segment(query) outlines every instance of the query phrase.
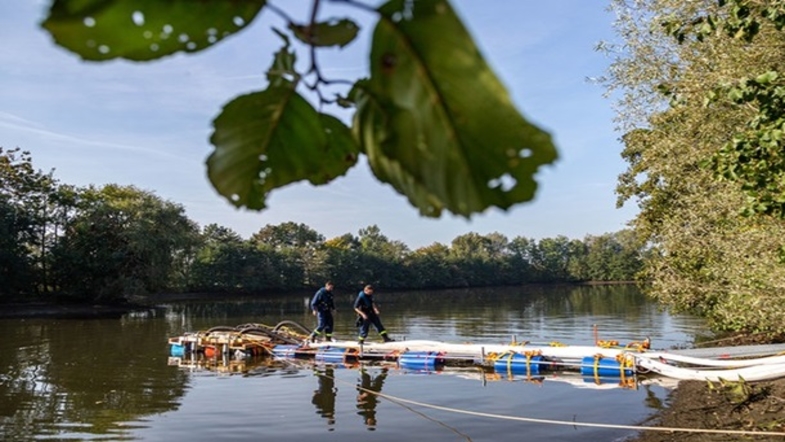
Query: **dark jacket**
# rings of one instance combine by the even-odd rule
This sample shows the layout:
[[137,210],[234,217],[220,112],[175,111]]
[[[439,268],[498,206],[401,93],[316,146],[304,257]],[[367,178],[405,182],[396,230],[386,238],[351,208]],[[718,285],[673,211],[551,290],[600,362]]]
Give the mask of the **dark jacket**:
[[321,287],[315,294],[311,302],[311,309],[320,312],[328,312],[335,309],[333,294],[330,290],[329,292],[325,287]]
[[360,291],[354,303],[353,308],[358,309],[369,315],[375,314],[373,307],[373,295],[367,295],[364,291]]

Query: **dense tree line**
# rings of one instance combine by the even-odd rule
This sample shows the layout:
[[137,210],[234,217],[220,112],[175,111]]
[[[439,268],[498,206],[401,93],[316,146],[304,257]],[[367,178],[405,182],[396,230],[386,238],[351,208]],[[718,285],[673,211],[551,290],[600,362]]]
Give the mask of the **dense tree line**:
[[400,241],[391,240],[374,225],[329,240],[308,226],[291,222],[265,226],[246,240],[230,229],[213,224],[201,228],[186,216],[183,207],[131,186],[76,187],[59,183],[52,174],[34,169],[30,155],[17,149],[0,152],[0,300],[55,299],[59,300],[115,302],[150,293],[173,292],[256,293],[314,288],[330,278],[340,287],[356,287],[369,282],[388,288],[437,288],[510,285],[530,283],[631,280],[640,268],[643,249],[628,230],[574,241],[563,236],[538,240],[518,236],[511,239],[500,233],[483,234],[469,233],[457,237],[448,245],[438,243],[412,250]]
[[618,189],[621,201],[636,200],[641,210],[633,222],[634,231],[653,248],[642,275],[649,283],[647,291],[666,306],[708,317],[715,328],[728,331],[785,332],[785,284],[785,211],[785,149],[783,145],[783,125],[785,121],[785,45],[785,5],[782,1],[710,0],[687,2],[680,0],[613,0],[619,34],[623,39],[607,80],[611,90],[621,92],[619,114],[628,169],[620,178]]

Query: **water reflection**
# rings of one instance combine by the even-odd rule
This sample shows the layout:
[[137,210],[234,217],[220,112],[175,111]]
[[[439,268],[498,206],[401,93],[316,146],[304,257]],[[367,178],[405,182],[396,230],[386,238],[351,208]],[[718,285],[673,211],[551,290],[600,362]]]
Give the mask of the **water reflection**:
[[318,388],[314,392],[312,403],[316,408],[317,414],[326,419],[330,431],[334,431],[335,417],[335,402],[337,390],[335,386],[334,369],[331,365],[324,367],[315,367],[314,372],[318,380]]
[[34,320],[29,321],[0,321],[0,332],[4,337],[0,351],[0,423],[6,440],[25,439],[32,434],[44,434],[54,437],[61,434],[94,434],[111,435],[115,439],[126,437],[130,430],[123,422],[140,420],[144,416],[176,409],[187,385],[187,373],[169,369],[162,363],[161,352],[150,346],[138,345],[140,341],[157,340],[161,332],[138,323],[115,320],[69,320],[53,321]]
[[[382,367],[377,373],[373,368],[362,366],[359,370],[360,378],[358,382],[357,389],[358,393],[357,398],[357,414],[361,416],[365,425],[367,426],[369,431],[374,431],[377,424],[376,411],[377,404],[379,399],[377,393],[381,392],[385,380],[388,372],[388,367]],[[371,374],[372,369],[375,373]]]
[[[341,367],[300,365],[268,358],[171,358],[166,343],[170,337],[215,326],[251,323],[275,324],[286,318],[309,324],[313,319],[304,300],[309,296],[287,295],[276,298],[164,305],[161,310],[109,320],[0,320],[0,435],[3,440],[28,440],[38,438],[65,440],[105,439],[114,440],[133,439],[142,428],[151,440],[175,440],[179,438],[161,433],[169,425],[182,425],[190,440],[209,440],[209,433],[192,435],[194,431],[224,425],[199,411],[212,405],[196,391],[211,385],[208,379],[231,375],[232,382],[220,384],[238,404],[259,396],[244,394],[254,381],[268,381],[265,392],[279,392],[283,406],[291,406],[292,417],[313,420],[313,429],[304,424],[295,437],[282,433],[276,436],[298,440],[325,431],[345,431],[350,422],[335,426],[342,403],[362,418],[350,420],[363,432],[376,429],[375,437],[383,435],[377,417],[377,393],[394,379],[397,392],[406,385],[409,395],[443,395],[436,383],[419,383],[415,376],[389,378],[406,372],[395,367],[366,366],[356,372]],[[593,341],[592,326],[598,324],[602,339],[615,339],[626,342],[652,336],[654,349],[689,344],[703,323],[696,319],[674,318],[647,301],[636,289],[628,287],[566,287],[545,289],[527,288],[387,293],[382,297],[385,321],[394,337],[462,342],[509,342],[511,335],[521,340],[585,344]],[[243,407],[237,406],[230,417],[236,426],[251,434],[259,425],[258,404],[247,403],[248,419],[241,419]],[[441,371],[439,378],[452,378],[452,386],[460,382],[493,380],[493,374],[467,369]],[[353,314],[337,314],[335,332],[341,339],[356,338]],[[356,292],[336,293],[339,311],[349,312]],[[339,398],[337,377],[342,378],[358,393]],[[302,377],[290,380],[290,374],[315,373],[317,385],[302,386]],[[637,407],[658,406],[659,394],[638,400]],[[565,394],[560,406],[574,399],[586,402],[582,407],[591,411],[593,398],[572,399],[573,393]],[[503,374],[498,380],[526,384],[527,378]],[[384,429],[402,424],[393,416],[383,415]],[[561,384],[571,377],[562,375],[557,379],[544,376],[545,385]],[[304,398],[292,396],[287,388],[304,388]],[[590,388],[600,388],[578,377],[574,380]],[[535,398],[521,395],[507,401],[524,401]],[[310,399],[320,419],[313,419],[314,409],[306,405]],[[486,393],[474,391],[454,394],[481,395]],[[548,404],[537,403],[537,409],[547,409]],[[613,398],[620,403],[636,399]],[[164,414],[168,419],[155,421]],[[487,395],[504,393],[503,389]],[[495,403],[495,396],[485,402]]]

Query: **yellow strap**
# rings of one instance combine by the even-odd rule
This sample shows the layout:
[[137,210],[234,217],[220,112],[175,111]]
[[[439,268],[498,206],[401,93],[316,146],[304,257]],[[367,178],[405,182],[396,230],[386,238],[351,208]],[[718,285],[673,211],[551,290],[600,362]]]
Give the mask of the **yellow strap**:
[[510,352],[507,357],[507,367],[508,375],[511,375],[511,370],[512,356],[515,354]]

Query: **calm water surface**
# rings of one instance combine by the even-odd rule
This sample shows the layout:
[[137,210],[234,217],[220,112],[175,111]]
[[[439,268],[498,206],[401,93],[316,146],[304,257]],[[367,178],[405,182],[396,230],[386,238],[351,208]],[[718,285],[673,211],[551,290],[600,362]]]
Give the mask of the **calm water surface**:
[[[311,440],[422,441],[620,441],[635,434],[632,430],[597,428],[529,422],[505,418],[530,418],[574,422],[638,425],[664,404],[669,389],[656,382],[640,383],[633,388],[621,388],[614,382],[599,384],[568,372],[536,381],[476,370],[451,368],[431,373],[408,373],[393,366],[323,366],[263,359],[218,361],[212,366],[190,366],[169,357],[167,338],[215,326],[257,323],[273,325],[287,318],[313,327],[315,321],[305,306],[308,294],[265,299],[164,305],[162,310],[103,320],[0,320],[0,436],[3,440],[294,441]],[[633,287],[532,288],[399,293],[377,293],[384,323],[394,338],[443,340],[453,342],[508,343],[513,337],[520,341],[592,345],[594,324],[598,325],[599,339],[626,342],[651,337],[655,349],[689,345],[705,330],[702,320],[661,312]],[[351,306],[355,292],[338,289],[337,337],[356,339]],[[358,386],[383,393],[384,398],[358,392]]]

